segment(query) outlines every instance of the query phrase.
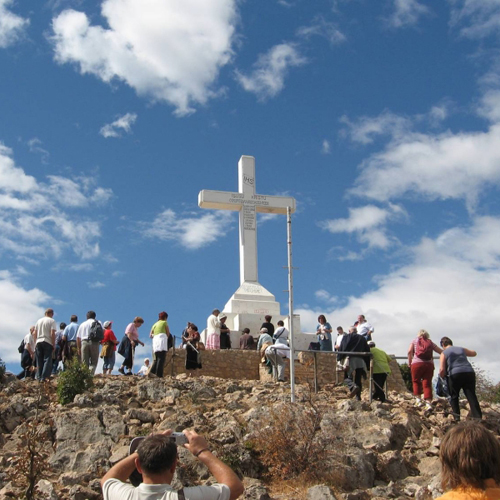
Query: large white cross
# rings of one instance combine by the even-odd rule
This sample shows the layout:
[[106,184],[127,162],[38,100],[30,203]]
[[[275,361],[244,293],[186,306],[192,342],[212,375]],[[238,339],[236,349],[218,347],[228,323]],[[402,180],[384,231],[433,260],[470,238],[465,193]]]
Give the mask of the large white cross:
[[247,282],[258,282],[257,249],[256,212],[287,214],[287,207],[293,213],[296,207],[295,199],[291,197],[260,195],[256,194],[255,179],[255,158],[250,156],[241,156],[238,165],[238,192],[229,192],[206,190],[199,191],[198,203],[201,208],[230,210],[239,211],[240,284]]

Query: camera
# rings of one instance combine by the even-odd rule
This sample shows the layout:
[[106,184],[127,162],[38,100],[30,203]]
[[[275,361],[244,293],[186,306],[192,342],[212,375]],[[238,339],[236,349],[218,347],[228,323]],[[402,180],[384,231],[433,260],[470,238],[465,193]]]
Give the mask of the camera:
[[181,432],[172,432],[172,433],[169,437],[177,446],[181,446],[184,444],[188,443],[188,439],[187,439],[186,435]]

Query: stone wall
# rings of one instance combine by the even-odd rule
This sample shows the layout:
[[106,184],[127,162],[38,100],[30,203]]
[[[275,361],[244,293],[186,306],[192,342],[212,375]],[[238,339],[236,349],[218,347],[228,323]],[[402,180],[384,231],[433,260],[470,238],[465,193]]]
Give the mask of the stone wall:
[[[202,351],[202,369],[189,371],[194,377],[203,375],[218,377],[226,379],[271,381],[272,377],[268,373],[267,367],[260,363],[260,355],[255,351],[245,351],[237,349],[229,350],[208,350]],[[295,379],[297,383],[307,383],[314,389],[315,371],[319,388],[327,384],[334,384],[343,381],[343,372],[336,372],[336,354],[328,352],[301,352],[295,362]],[[181,349],[170,350],[166,359],[164,374],[175,376],[186,372],[185,365],[185,351]],[[393,360],[391,364],[392,375],[388,377],[388,389],[404,393],[407,389],[402,378],[397,361]],[[289,362],[285,367],[285,376],[289,380]]]

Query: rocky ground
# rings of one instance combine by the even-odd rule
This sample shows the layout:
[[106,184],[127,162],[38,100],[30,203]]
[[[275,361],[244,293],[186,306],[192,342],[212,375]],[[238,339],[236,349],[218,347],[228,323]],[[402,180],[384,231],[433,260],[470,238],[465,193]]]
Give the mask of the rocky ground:
[[[282,499],[351,500],[398,498],[431,499],[439,494],[439,445],[445,431],[452,424],[446,400],[436,401],[432,411],[416,408],[411,394],[390,393],[390,403],[351,400],[343,387],[327,386],[316,395],[306,386],[296,387],[296,403],[290,404],[290,387],[282,384],[226,380],[210,377],[191,378],[181,375],[176,378],[96,377],[94,389],[76,397],[73,403],[64,406],[58,405],[55,391],[56,381],[45,384],[29,381],[10,380],[0,389],[0,498],[23,498],[31,478],[34,498],[83,500],[102,498],[99,479],[108,468],[126,455],[131,438],[157,430],[193,428],[207,437],[213,450],[243,477],[246,489],[242,498],[248,500]],[[173,486],[207,483],[213,480],[204,466],[185,449],[180,449],[180,463]],[[498,405],[483,405],[484,424],[498,435],[500,431],[500,409]]]

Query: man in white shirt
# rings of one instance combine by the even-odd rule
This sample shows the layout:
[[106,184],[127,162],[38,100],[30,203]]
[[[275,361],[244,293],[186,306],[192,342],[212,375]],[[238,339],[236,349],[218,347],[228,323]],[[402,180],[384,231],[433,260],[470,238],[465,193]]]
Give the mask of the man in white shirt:
[[87,320],[78,327],[77,334],[77,347],[78,355],[81,359],[82,363],[89,368],[94,376],[97,367],[99,356],[99,341],[95,340],[93,341],[89,339],[90,330],[92,325],[96,319],[96,313],[90,310],[87,314]]
[[[244,491],[243,485],[239,478],[229,467],[210,452],[207,441],[195,432],[187,430],[183,431],[189,442],[183,445],[207,467],[218,483],[207,486],[201,486],[184,488],[178,492],[170,486],[178,463],[177,446],[169,437],[172,431],[168,430],[162,433],[150,435],[141,442],[136,451],[113,466],[101,480],[104,500],[236,500]],[[143,477],[143,482],[136,488],[132,485],[125,482],[136,468]]]
[[37,372],[36,378],[41,381],[47,380],[50,378],[52,367],[53,352],[55,344],[55,336],[57,325],[53,317],[54,313],[53,309],[48,308],[45,312],[45,316],[37,321],[35,326],[36,344],[36,350]]
[[343,327],[342,326],[338,326],[340,327],[337,327],[337,337],[335,343],[335,350],[339,350],[343,337],[347,334],[343,331]]
[[357,334],[363,336],[368,341],[372,340],[372,334],[374,331],[374,327],[366,321],[366,319],[364,315],[359,315],[358,317]]

